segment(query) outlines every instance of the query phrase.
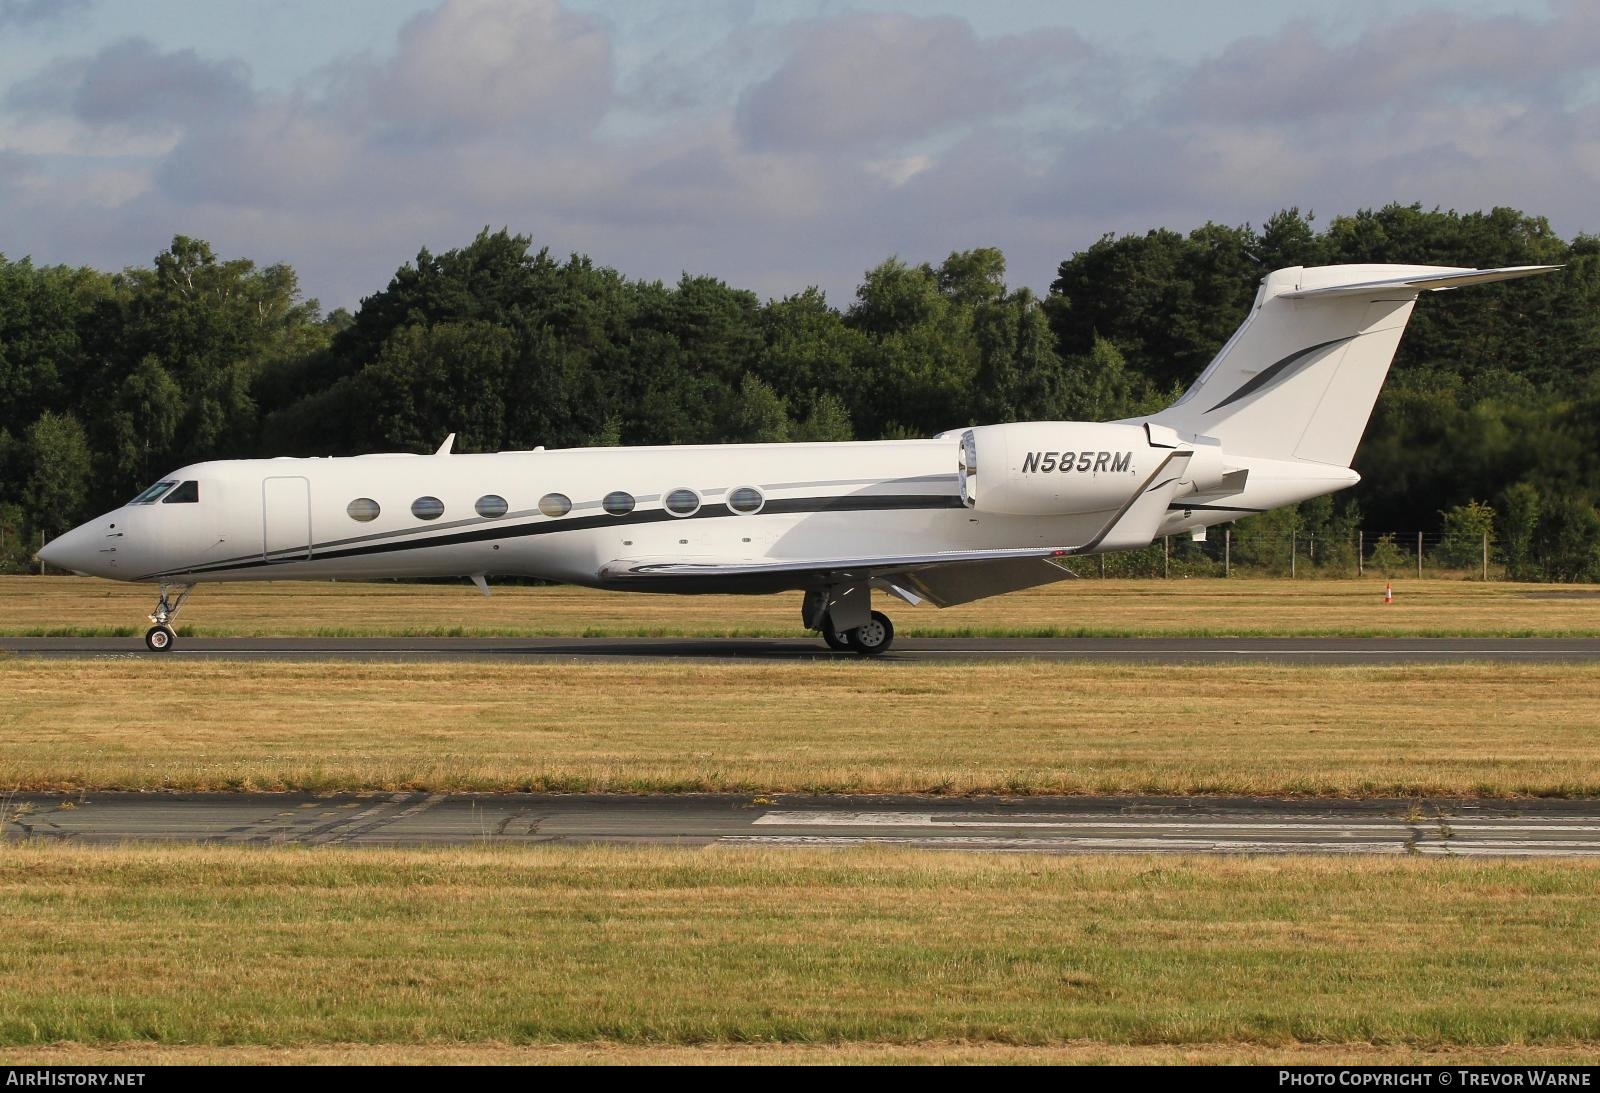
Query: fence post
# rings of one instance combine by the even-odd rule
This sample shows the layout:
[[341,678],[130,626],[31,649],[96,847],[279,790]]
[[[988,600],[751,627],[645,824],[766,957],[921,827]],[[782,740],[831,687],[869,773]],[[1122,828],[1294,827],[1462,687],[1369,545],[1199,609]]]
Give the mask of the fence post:
[[1291,531],[1291,578],[1296,577],[1297,533]]
[[1163,578],[1167,580],[1170,576],[1169,568],[1169,536],[1163,536]]
[[1357,555],[1358,577],[1364,576],[1364,531],[1358,528],[1358,546]]
[[[41,527],[40,534],[40,539],[39,548],[41,552],[45,544],[45,532]],[[45,564],[42,558],[40,558],[39,565],[39,575],[45,575]]]
[[1488,548],[1487,533],[1483,533],[1482,554],[1482,580],[1487,582],[1487,573],[1489,552]]
[[1313,533],[1309,538],[1308,547],[1308,562],[1315,568],[1315,538]]
[[1224,576],[1227,577],[1231,575],[1231,525],[1225,529],[1224,538]]
[[1105,580],[1106,572],[1106,555],[1102,552],[1099,556],[1099,562],[1100,578]]
[[1423,576],[1423,532],[1419,531],[1417,534],[1417,574],[1419,581]]

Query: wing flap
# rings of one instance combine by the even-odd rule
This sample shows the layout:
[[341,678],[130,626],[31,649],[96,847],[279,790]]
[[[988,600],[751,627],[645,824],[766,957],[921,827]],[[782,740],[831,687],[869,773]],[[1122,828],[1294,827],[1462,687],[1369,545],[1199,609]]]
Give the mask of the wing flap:
[[706,560],[667,558],[610,561],[599,569],[601,580],[620,580],[669,576],[696,577],[735,577],[789,574],[870,578],[908,572],[928,566],[1064,557],[1072,552],[1067,548],[1021,548],[1012,549],[932,552],[923,554],[868,557],[830,557],[803,559]]
[[941,609],[1077,577],[1076,573],[1065,565],[1065,556],[954,563],[927,566],[896,576],[895,581]]

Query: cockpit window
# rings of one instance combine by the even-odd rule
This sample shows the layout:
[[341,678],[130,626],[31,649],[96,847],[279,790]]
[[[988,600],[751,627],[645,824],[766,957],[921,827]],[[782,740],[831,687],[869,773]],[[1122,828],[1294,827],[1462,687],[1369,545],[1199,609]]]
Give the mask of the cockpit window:
[[161,503],[168,504],[199,503],[198,481],[191,480],[183,482],[164,497]]
[[128,503],[133,505],[154,503],[165,493],[177,485],[177,481],[163,481],[151,486]]

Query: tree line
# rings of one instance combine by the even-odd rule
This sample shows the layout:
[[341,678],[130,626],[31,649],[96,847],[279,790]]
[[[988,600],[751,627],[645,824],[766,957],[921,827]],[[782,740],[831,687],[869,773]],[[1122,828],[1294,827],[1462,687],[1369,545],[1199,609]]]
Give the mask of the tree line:
[[436,255],[424,249],[352,314],[303,298],[291,267],[218,257],[206,242],[180,236],[147,267],[108,272],[0,258],[0,567],[21,570],[40,539],[119,503],[177,465],[210,458],[432,450],[452,430],[461,452],[586,445],[899,438],[1006,420],[1103,420],[1151,412],[1178,396],[1244,318],[1263,273],[1282,266],[1377,261],[1472,266],[1565,263],[1559,275],[1425,298],[1418,307],[1355,463],[1364,481],[1352,491],[1240,523],[1245,542],[1300,531],[1334,541],[1348,528],[1448,531],[1453,521],[1484,522],[1510,575],[1531,579],[1600,580],[1600,237],[1559,238],[1544,219],[1508,209],[1463,214],[1398,204],[1317,222],[1294,208],[1252,225],[1108,236],[1062,261],[1047,295],[1007,286],[1004,255],[992,247],[953,253],[938,265],[890,259],[867,271],[851,302],[840,308],[815,289],[770,301],[711,277],[685,274],[675,284],[632,279],[577,254],[559,258],[524,236],[486,229],[467,245]]

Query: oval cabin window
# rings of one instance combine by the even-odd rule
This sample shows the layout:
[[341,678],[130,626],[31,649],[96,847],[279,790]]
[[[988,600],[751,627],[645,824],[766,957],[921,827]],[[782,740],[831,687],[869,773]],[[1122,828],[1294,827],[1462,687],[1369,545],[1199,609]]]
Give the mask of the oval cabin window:
[[760,491],[752,487],[740,487],[731,491],[728,497],[728,507],[733,511],[740,514],[752,514],[760,511],[764,504],[764,497]]
[[664,500],[664,504],[668,511],[676,516],[685,517],[693,514],[700,506],[700,497],[695,491],[685,488],[677,488],[668,493]]

